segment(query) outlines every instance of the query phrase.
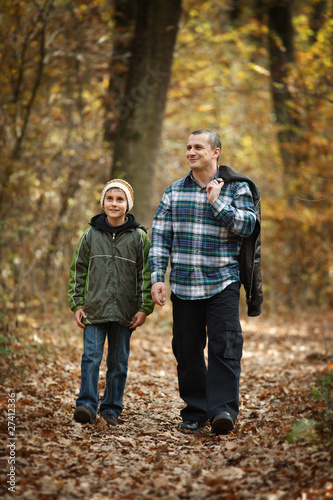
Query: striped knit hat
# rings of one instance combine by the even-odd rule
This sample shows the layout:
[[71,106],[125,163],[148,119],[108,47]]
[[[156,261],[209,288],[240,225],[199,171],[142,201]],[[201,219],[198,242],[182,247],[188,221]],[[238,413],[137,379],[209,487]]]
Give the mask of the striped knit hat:
[[104,208],[104,201],[105,195],[108,190],[112,188],[116,188],[120,189],[124,191],[127,199],[128,205],[128,210],[129,212],[132,208],[134,203],[134,198],[133,189],[129,183],[122,179],[113,179],[109,181],[108,182],[104,187],[100,200],[101,207]]

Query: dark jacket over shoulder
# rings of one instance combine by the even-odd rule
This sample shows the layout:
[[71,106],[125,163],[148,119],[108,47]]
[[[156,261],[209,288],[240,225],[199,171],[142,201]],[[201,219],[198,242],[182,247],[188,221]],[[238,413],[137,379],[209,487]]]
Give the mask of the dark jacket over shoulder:
[[251,190],[254,202],[256,218],[255,228],[250,236],[244,238],[239,256],[240,270],[240,280],[244,287],[246,294],[246,299],[249,316],[259,316],[261,313],[261,306],[263,299],[261,272],[261,218],[260,191],[253,181],[245,175],[238,173],[228,166],[219,166],[220,176],[226,183],[244,181],[248,183]]

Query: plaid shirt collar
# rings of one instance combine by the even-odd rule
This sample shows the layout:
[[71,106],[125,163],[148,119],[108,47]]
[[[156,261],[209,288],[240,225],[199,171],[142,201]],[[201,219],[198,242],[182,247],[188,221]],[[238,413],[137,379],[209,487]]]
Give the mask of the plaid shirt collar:
[[[194,179],[193,172],[191,169],[190,171],[186,176],[184,182],[185,185],[190,185],[191,182],[193,182],[198,185],[201,189],[201,190],[206,189],[206,187],[208,183],[204,186],[200,186],[196,180]],[[217,166],[217,171],[215,175],[213,176],[209,182],[210,182],[214,179],[218,179],[219,177],[219,173],[218,168]]]

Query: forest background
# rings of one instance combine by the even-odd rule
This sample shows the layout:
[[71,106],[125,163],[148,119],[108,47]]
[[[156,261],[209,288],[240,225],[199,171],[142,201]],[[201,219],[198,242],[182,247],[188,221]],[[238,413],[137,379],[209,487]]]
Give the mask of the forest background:
[[[332,474],[333,388],[332,334],[333,276],[332,249],[333,201],[333,0],[0,0],[0,373],[1,493],[8,499],[14,490],[20,499],[125,498],[191,498],[276,500],[332,498]],[[193,129],[212,128],[221,135],[223,144],[221,162],[253,178],[262,192],[262,268],[264,297],[263,312],[259,318],[247,318],[243,290],[241,305],[242,326],[245,338],[241,382],[241,412],[234,432],[226,436],[212,436],[207,426],[202,436],[188,436],[177,429],[181,404],[178,393],[176,367],[171,347],[172,315],[170,302],[155,311],[133,336],[124,410],[117,428],[110,430],[99,417],[96,426],[81,426],[72,419],[79,386],[82,336],[67,305],[67,281],[74,248],[93,215],[100,212],[99,200],[104,184],[112,177],[124,177],[134,186],[135,200],[133,214],[151,231],[153,215],[166,186],[187,174],[186,141]],[[8,440],[15,433],[15,478],[10,468]],[[102,393],[106,377],[101,373],[100,388]],[[8,474],[15,487],[9,491]]]
[[216,130],[223,137],[222,162],[253,178],[262,192],[262,264],[265,316],[281,311],[325,310],[333,306],[332,261],[333,64],[332,57],[333,27],[332,1],[302,0],[295,2],[255,0],[251,1],[173,0],[169,2],[85,0],[1,0],[0,70],[1,78],[0,124],[1,166],[0,222],[1,226],[0,314],[2,343],[20,325],[34,325],[37,318],[55,311],[58,317],[67,309],[66,295],[69,264],[79,238],[92,216],[100,211],[99,196],[106,181],[113,177],[124,177],[134,185],[135,194],[134,215],[151,230],[153,215],[166,185],[187,174],[185,147],[189,132],[202,127]]

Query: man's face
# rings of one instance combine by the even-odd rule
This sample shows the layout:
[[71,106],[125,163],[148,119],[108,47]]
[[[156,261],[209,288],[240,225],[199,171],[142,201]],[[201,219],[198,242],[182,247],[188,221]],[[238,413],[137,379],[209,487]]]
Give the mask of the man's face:
[[204,133],[196,135],[190,135],[188,141],[186,149],[186,157],[192,170],[203,170],[208,169],[216,165],[216,160],[220,152],[219,148],[212,149],[212,148],[208,140],[208,134]]

